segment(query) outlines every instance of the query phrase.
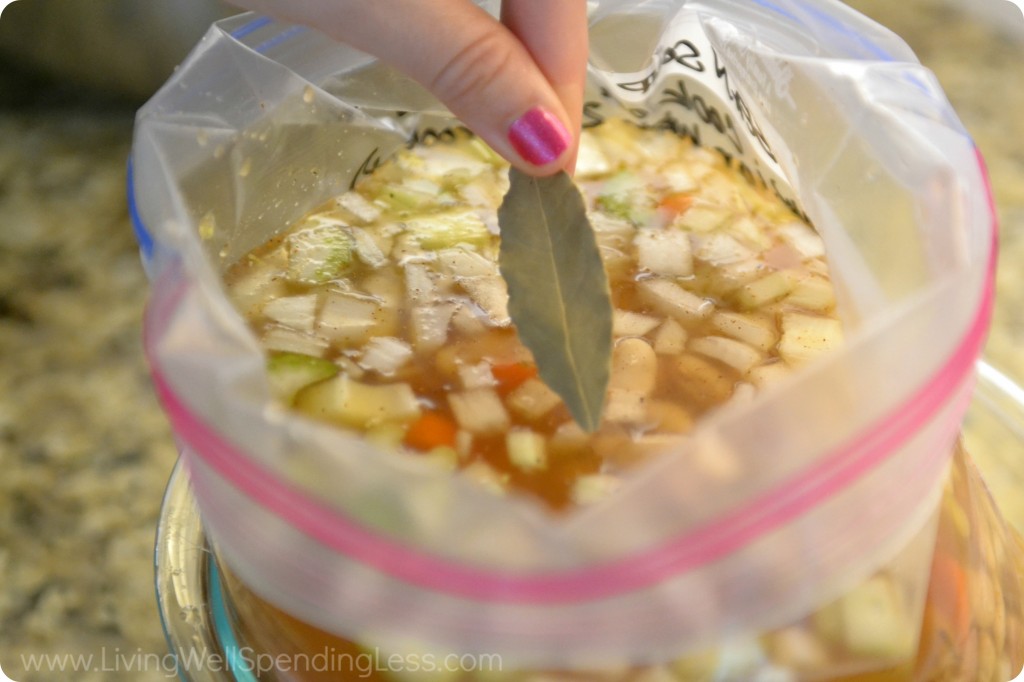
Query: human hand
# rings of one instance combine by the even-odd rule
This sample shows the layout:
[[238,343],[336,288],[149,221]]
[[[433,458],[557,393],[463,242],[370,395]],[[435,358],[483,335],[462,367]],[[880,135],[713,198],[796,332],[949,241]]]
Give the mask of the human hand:
[[588,50],[585,0],[503,0],[500,23],[469,0],[230,0],[236,4],[281,19],[314,27],[334,38],[377,57],[404,72],[438,97],[458,118],[521,171],[534,175],[547,175],[563,169],[571,171],[575,162],[581,119],[584,80]]

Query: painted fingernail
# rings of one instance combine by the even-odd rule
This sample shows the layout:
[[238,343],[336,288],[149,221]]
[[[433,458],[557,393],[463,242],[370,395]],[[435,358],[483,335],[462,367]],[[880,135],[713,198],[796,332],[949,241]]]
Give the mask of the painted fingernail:
[[529,163],[538,166],[545,165],[557,159],[571,144],[571,136],[559,119],[543,108],[535,107],[518,118],[509,128],[508,139],[518,154]]

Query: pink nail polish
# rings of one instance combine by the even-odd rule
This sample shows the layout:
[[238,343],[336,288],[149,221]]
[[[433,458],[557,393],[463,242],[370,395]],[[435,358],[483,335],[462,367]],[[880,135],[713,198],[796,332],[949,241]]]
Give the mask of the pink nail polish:
[[534,107],[518,118],[509,128],[508,139],[518,154],[529,163],[538,166],[545,165],[557,159],[570,145],[571,136],[561,122],[553,115],[542,108]]

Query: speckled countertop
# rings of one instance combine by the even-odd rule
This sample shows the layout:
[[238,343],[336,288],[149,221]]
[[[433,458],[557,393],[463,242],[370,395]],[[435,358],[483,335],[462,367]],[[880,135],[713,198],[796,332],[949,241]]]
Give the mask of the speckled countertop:
[[[100,658],[165,653],[152,587],[152,546],[162,489],[177,456],[168,429],[152,391],[141,352],[140,331],[147,284],[138,260],[124,201],[124,169],[132,127],[132,108],[109,103],[83,102],[59,92],[24,94],[37,83],[0,75],[0,666],[18,680],[165,680],[167,671],[143,666],[75,673],[23,672],[27,654],[92,655],[94,668],[103,668]],[[1024,378],[1024,204],[1024,48],[932,0],[857,0],[852,4],[905,36],[925,64],[933,68],[988,161],[1003,227],[996,321],[988,348],[989,357],[1018,378]]]

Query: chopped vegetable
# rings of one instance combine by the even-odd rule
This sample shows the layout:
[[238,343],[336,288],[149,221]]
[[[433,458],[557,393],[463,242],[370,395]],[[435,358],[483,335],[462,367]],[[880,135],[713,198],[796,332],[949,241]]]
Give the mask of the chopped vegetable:
[[404,438],[404,443],[409,447],[426,452],[441,446],[455,447],[458,428],[454,421],[443,413],[436,411],[424,411],[419,418],[410,424]]
[[288,254],[288,279],[304,284],[321,284],[338,277],[351,265],[355,241],[346,226],[336,223],[325,223],[306,228],[291,234],[284,240]]
[[562,402],[560,397],[542,381],[536,378],[531,377],[517,384],[515,388],[507,393],[506,400],[510,409],[519,416],[529,421],[538,421],[545,417]]
[[547,465],[546,440],[544,436],[527,429],[515,428],[507,432],[506,439],[506,446],[510,462],[518,469],[525,472],[533,472],[545,469]]
[[821,276],[809,275],[797,279],[790,293],[785,299],[787,303],[805,310],[820,313],[826,313],[835,308],[836,303],[835,294],[831,283]]
[[418,245],[426,250],[438,250],[463,244],[482,246],[490,241],[490,232],[476,210],[466,209],[457,209],[419,217],[410,218],[405,221],[406,227],[413,235]]
[[493,325],[501,327],[508,326],[511,322],[508,312],[508,295],[506,283],[500,276],[462,277],[457,280],[459,285],[468,293],[470,297],[483,311]]
[[297,392],[306,386],[334,376],[338,373],[339,369],[334,363],[322,358],[298,353],[273,353],[266,362],[271,394],[283,404],[291,405]]
[[466,389],[485,388],[495,387],[497,382],[492,372],[491,366],[486,362],[481,362],[474,364],[464,364],[459,366],[457,371],[462,388]]
[[781,319],[782,335],[778,345],[778,352],[783,359],[794,365],[801,365],[816,358],[825,352],[839,346],[842,340],[842,328],[839,320],[800,313],[784,313]]
[[654,349],[657,354],[662,355],[679,355],[685,348],[688,335],[684,327],[675,320],[670,318],[660,325],[654,333]]
[[415,307],[411,312],[413,341],[418,352],[427,353],[434,351],[441,347],[447,342],[449,325],[459,304],[449,302]]
[[375,221],[381,216],[381,210],[365,198],[359,192],[353,191],[349,191],[337,197],[335,201],[337,205],[350,213],[364,223],[370,223]]
[[317,327],[318,332],[329,339],[341,343],[351,345],[364,342],[376,331],[382,318],[378,302],[373,298],[342,292],[328,292],[322,306]]
[[323,356],[329,348],[329,341],[323,337],[279,325],[270,325],[263,329],[260,341],[263,348],[270,352],[289,352],[317,357]]
[[739,341],[719,336],[706,336],[692,339],[688,345],[689,350],[719,361],[734,368],[742,374],[745,374],[762,361],[763,357],[759,351]]
[[795,283],[795,278],[790,270],[780,270],[771,272],[749,283],[742,285],[736,292],[734,296],[737,304],[744,310],[752,310],[760,308],[768,304],[783,298],[792,291]]
[[386,377],[392,376],[413,357],[413,350],[409,344],[395,337],[375,337],[370,339],[364,347],[363,354],[358,363],[361,368],[367,371],[371,371]]
[[626,310],[615,309],[613,313],[613,336],[617,338],[622,337],[643,337],[662,323],[661,318]]
[[640,281],[637,285],[637,289],[644,301],[657,312],[674,317],[680,320],[688,320],[703,319],[711,315],[715,307],[713,302],[690,292],[672,281],[665,279],[652,278]]
[[502,395],[506,395],[528,380],[537,376],[538,372],[536,364],[521,362],[492,365],[491,372],[498,384],[497,391]]
[[321,418],[351,427],[366,428],[382,423],[411,421],[419,416],[420,408],[414,392],[409,385],[404,383],[377,385],[360,383],[343,374],[307,387],[298,392],[295,399],[295,407],[310,416]]
[[574,503],[581,506],[595,504],[609,498],[621,485],[621,478],[606,474],[592,474],[579,477],[573,485],[571,496]]
[[693,274],[693,265],[690,241],[688,235],[684,232],[676,230],[666,231],[664,230],[638,230],[634,238],[637,254],[638,265],[640,269],[656,275],[687,277]]
[[725,221],[733,216],[733,212],[729,209],[718,206],[694,203],[692,207],[680,215],[675,222],[680,228],[697,233],[704,233],[713,231],[723,225]]
[[730,311],[718,311],[711,318],[711,324],[718,331],[732,338],[766,352],[773,348],[777,340],[773,322],[767,318],[741,314]]
[[313,332],[316,314],[317,298],[316,293],[298,296],[286,296],[274,299],[266,303],[263,307],[262,312],[264,316],[284,326],[309,333]]
[[449,394],[448,399],[452,411],[460,427],[474,434],[498,434],[507,430],[510,420],[503,403],[497,393],[491,389],[476,389],[468,391]]

